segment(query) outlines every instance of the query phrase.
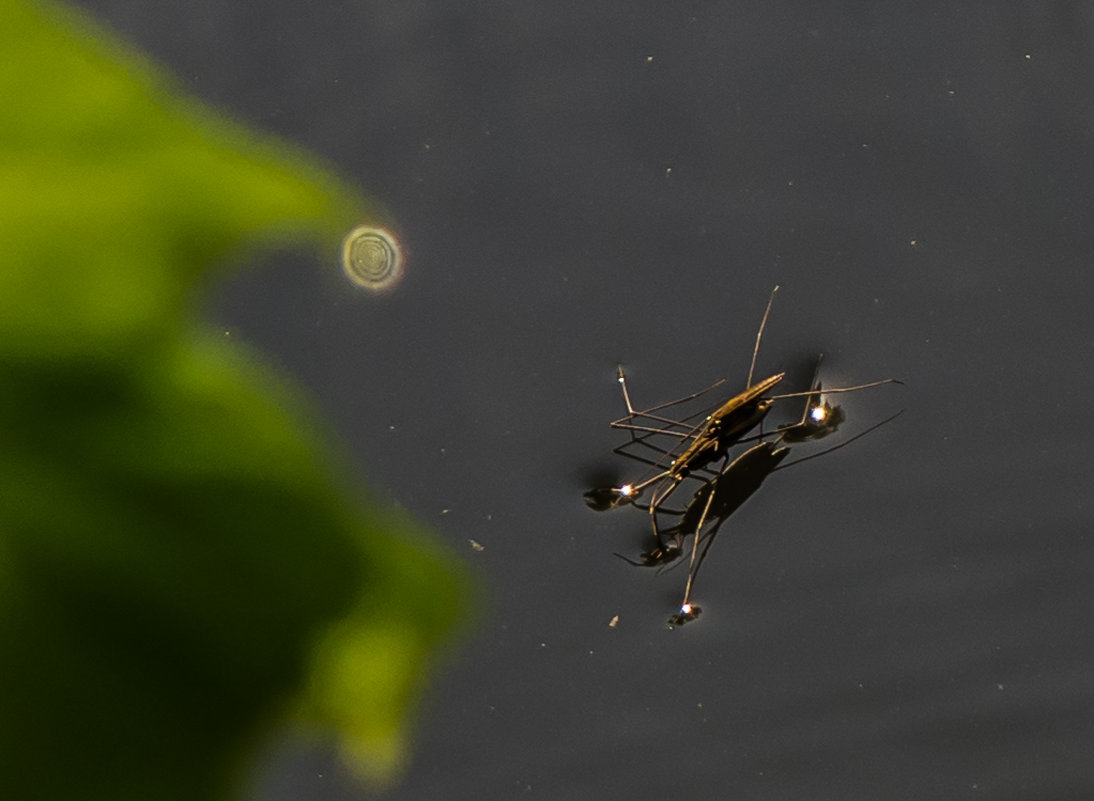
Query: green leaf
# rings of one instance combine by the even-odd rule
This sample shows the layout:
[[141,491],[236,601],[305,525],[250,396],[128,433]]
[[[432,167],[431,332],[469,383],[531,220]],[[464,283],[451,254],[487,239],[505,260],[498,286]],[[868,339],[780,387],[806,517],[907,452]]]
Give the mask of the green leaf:
[[336,727],[353,766],[363,774],[388,777],[402,759],[407,713],[421,687],[426,663],[459,614],[466,586],[458,571],[406,522],[356,499],[299,396],[252,355],[229,346],[202,326],[190,304],[216,265],[236,259],[255,243],[316,241],[332,255],[343,232],[378,213],[306,158],[237,127],[181,97],[162,74],[89,21],[53,5],[0,0],[0,381],[0,782],[6,798],[205,799],[229,797],[263,739],[292,716],[309,724]]

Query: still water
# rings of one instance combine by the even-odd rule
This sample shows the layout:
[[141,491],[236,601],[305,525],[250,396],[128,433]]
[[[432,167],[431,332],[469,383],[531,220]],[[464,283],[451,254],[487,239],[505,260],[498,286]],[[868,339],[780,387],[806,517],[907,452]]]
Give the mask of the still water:
[[[172,68],[189,90],[249,123],[316,150],[388,209],[407,251],[398,287],[371,295],[308,254],[275,255],[216,291],[209,315],[307,387],[376,494],[424,520],[482,576],[482,610],[438,674],[423,707],[410,775],[382,797],[396,801],[511,798],[1094,799],[1094,634],[1090,402],[1094,380],[1093,270],[1094,10],[1087,3],[749,4],[555,4],[376,2],[138,4],[86,0],[91,8]],[[683,570],[656,575],[612,556],[637,553],[649,522],[633,509],[597,515],[581,502],[592,476],[624,472],[608,422],[623,413],[615,366],[624,364],[636,406],[649,406],[724,380],[743,388],[761,308],[774,284],[782,285],[760,350],[759,374],[788,370],[801,390],[820,351],[826,386],[897,376],[906,384],[845,396],[846,437],[904,407],[901,418],[827,457],[775,474],[721,530],[696,591],[704,616],[681,630],[664,626],[681,597]],[[256,781],[253,800],[361,798],[326,752],[287,746]]]

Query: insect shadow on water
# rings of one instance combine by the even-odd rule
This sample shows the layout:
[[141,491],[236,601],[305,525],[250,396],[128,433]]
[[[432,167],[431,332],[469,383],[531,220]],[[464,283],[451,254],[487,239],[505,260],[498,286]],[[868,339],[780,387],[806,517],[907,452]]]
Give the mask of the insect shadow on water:
[[[692,537],[687,579],[683,598],[678,612],[669,619],[669,626],[680,626],[698,617],[702,608],[691,604],[691,595],[699,569],[721,527],[760,487],[771,474],[840,449],[897,418],[902,410],[850,438],[821,451],[784,463],[791,450],[786,443],[805,441],[795,438],[818,439],[826,435],[815,420],[806,420],[784,428],[774,439],[760,441],[742,453],[720,473],[700,486],[680,516],[680,522],[672,528],[674,543],[666,552],[667,558],[673,549],[675,553],[668,562],[682,555],[684,542],[688,536]],[[818,406],[807,406],[806,415],[810,414]]]
[[[667,436],[677,441],[673,447],[660,449],[652,447],[661,454],[658,459],[642,460],[655,471],[643,480],[614,487],[592,489],[585,493],[586,504],[595,510],[602,511],[634,503],[647,488],[652,488],[648,506],[651,527],[658,547],[666,547],[658,527],[657,517],[662,506],[686,478],[721,460],[726,468],[729,450],[762,424],[776,400],[815,396],[815,391],[768,395],[769,391],[786,377],[782,371],[752,384],[760,344],[778,286],[772,290],[757,334],[745,389],[705,415],[701,412],[676,420],[663,415],[662,411],[696,399],[725,383],[721,380],[699,392],[640,411],[633,406],[622,366],[618,367],[618,377],[627,410],[626,416],[610,422],[611,427],[628,431],[632,439],[614,451],[638,459],[636,454],[622,450],[630,446],[650,446],[650,437]],[[858,385],[825,390],[826,394],[850,392],[891,383],[902,383],[892,378]]]

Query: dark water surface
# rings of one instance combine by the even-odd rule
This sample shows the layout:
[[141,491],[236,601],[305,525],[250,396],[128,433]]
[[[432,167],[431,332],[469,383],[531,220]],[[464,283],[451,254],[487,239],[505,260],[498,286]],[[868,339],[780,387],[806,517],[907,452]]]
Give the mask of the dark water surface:
[[[217,292],[211,315],[307,386],[378,495],[409,509],[474,564],[489,589],[470,639],[437,677],[422,713],[411,772],[387,799],[993,799],[1094,799],[1094,623],[1091,399],[1094,395],[1094,7],[1086,3],[634,3],[212,2],[162,3],[84,2],[173,69],[191,91],[245,121],[316,150],[389,209],[412,251],[405,282],[388,297],[367,296],[309,255],[276,255]],[[682,570],[656,577],[611,556],[637,552],[646,521],[631,509],[599,516],[584,508],[580,493],[620,440],[606,423],[622,413],[614,366],[626,364],[638,405],[667,400],[722,378],[743,387],[758,319],[774,284],[782,284],[760,355],[760,372],[796,369],[823,350],[827,385],[896,376],[907,382],[846,397],[845,437],[904,407],[901,418],[844,450],[778,474],[723,528],[697,586],[704,617],[682,630],[665,629],[685,580]],[[289,749],[257,782],[254,800],[361,798],[324,752]]]

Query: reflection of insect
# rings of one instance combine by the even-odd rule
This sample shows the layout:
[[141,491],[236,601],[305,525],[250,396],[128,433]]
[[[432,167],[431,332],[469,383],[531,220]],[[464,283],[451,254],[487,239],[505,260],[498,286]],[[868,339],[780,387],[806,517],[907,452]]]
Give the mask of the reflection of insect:
[[[659,414],[663,410],[695,399],[718,386],[721,381],[697,393],[641,411],[634,410],[622,366],[617,369],[628,415],[610,423],[612,427],[630,431],[632,444],[649,447],[651,436],[675,437],[676,445],[660,450],[662,457],[646,462],[657,470],[645,480],[616,487],[594,489],[585,493],[586,504],[599,511],[631,503],[638,499],[647,488],[653,488],[648,508],[657,549],[667,548],[659,531],[657,517],[662,506],[683,481],[697,471],[705,470],[716,461],[728,458],[728,450],[763,422],[775,400],[796,397],[812,398],[818,394],[820,384],[816,378],[809,392],[778,395],[765,395],[786,376],[780,372],[753,385],[752,380],[761,339],[778,285],[770,295],[757,335],[745,389],[718,407],[698,423],[670,419]],[[860,385],[826,390],[827,394],[852,391],[894,382],[893,378]],[[820,420],[818,431],[828,426]]]

